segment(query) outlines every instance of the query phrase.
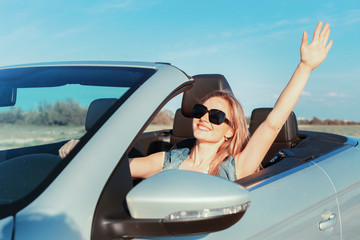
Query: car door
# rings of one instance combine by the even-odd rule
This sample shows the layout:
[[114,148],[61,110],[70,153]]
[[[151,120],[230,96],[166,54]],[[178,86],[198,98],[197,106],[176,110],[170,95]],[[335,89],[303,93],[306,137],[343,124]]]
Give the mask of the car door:
[[[359,160],[360,152],[359,146],[355,147],[351,147],[345,151],[330,158],[325,161],[320,161],[317,163],[330,177],[337,192],[338,199],[341,217],[343,239],[360,239],[360,232],[359,223],[357,219],[360,214],[360,177],[359,172],[360,164]],[[351,146],[357,145],[358,139],[349,139],[348,144]]]
[[[251,206],[241,221],[230,229],[223,232],[224,236],[231,237],[227,239],[237,239],[233,236],[242,236],[238,239],[341,239],[341,232],[339,215],[336,196],[334,189],[327,175],[317,166],[312,161],[302,165],[273,177],[256,186],[250,188],[251,200]],[[335,216],[334,225],[330,226],[323,226],[331,215]],[[220,236],[221,233],[215,234]]]
[[[308,162],[264,181],[258,185],[250,187],[250,206],[240,220],[232,226],[220,231],[214,231],[221,222],[213,222],[205,228],[209,229],[213,228],[214,232],[203,234],[193,233],[189,235],[176,237],[170,235],[159,237],[149,237],[153,233],[157,234],[158,229],[154,229],[156,225],[151,222],[152,218],[146,219],[140,219],[142,223],[138,225],[128,216],[123,204],[119,204],[122,200],[116,192],[120,193],[122,188],[120,184],[122,173],[112,175],[114,179],[107,184],[111,191],[105,191],[98,205],[96,216],[107,215],[108,222],[104,221],[101,228],[93,224],[93,239],[112,239],[125,237],[114,235],[114,228],[110,231],[105,224],[113,224],[117,222],[121,222],[118,227],[124,228],[129,227],[138,228],[138,232],[143,233],[137,239],[251,239],[341,239],[340,216],[334,187],[326,173],[315,162]],[[178,179],[182,186],[188,184],[193,189],[197,185],[187,179]],[[167,185],[169,179],[156,176],[163,183],[164,189],[169,189]],[[179,225],[179,228],[189,228],[189,223],[184,222]],[[166,194],[155,188],[153,194]],[[175,209],[166,205],[164,200],[163,208]],[[147,208],[152,209],[152,203],[148,203]],[[109,208],[113,208],[113,215],[110,214]],[[213,185],[205,187],[211,190]],[[144,226],[144,222],[152,223]],[[96,235],[100,231],[103,236]],[[203,185],[198,191],[203,191]],[[181,195],[187,195],[186,190]],[[213,192],[214,197],[219,193]],[[123,229],[118,232],[127,232]],[[98,217],[96,217],[94,223],[96,223]],[[104,215],[100,212],[105,210]],[[158,222],[164,221],[159,218]],[[124,171],[127,168],[123,166]],[[203,199],[205,205],[206,199]],[[111,202],[111,194],[113,199]]]
[[[225,230],[200,236],[185,237],[180,239],[257,239],[267,239],[271,240],[286,239],[335,239],[341,239],[341,229],[336,195],[333,186],[328,177],[321,168],[311,161],[293,169],[287,171],[268,179],[256,186],[250,187],[250,206],[243,217],[233,226]],[[320,229],[320,224],[324,225],[332,214],[336,215],[335,224],[326,228]]]

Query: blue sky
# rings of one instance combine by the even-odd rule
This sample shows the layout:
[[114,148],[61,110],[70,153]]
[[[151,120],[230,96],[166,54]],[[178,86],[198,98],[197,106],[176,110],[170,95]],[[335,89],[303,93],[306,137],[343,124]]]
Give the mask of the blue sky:
[[297,116],[311,119],[314,115],[320,118],[341,119],[360,121],[359,103],[360,99],[360,1],[356,0],[337,1],[333,0],[324,1],[306,0],[300,1],[278,0],[238,1],[184,0],[113,0],[105,1],[91,0],[63,1],[41,0],[0,0],[0,65],[7,65],[36,62],[79,60],[124,60],[169,62],[182,69],[190,75],[205,73],[221,73],[227,78],[235,94],[242,104],[247,116],[254,107],[273,106],[277,97],[291,76],[299,61],[299,50],[302,32],[306,31],[311,35],[318,21],[330,22],[331,39],[335,42],[325,62],[313,72],[300,100],[295,108]]

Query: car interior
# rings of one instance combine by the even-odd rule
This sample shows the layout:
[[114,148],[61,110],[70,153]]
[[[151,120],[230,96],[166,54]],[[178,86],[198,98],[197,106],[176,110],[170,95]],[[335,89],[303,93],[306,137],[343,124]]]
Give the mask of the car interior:
[[[254,184],[288,169],[292,168],[307,161],[323,155],[343,146],[347,140],[345,137],[333,134],[305,131],[299,131],[297,123],[296,114],[292,112],[283,126],[260,166],[261,170],[247,177],[238,180],[237,182],[245,186]],[[182,148],[186,147],[190,149],[194,146],[195,142],[192,132],[192,122],[191,113],[193,105],[198,103],[210,92],[216,90],[224,90],[232,92],[229,84],[223,75],[215,74],[205,74],[193,76],[194,81],[193,88],[183,93],[181,108],[176,111],[172,129],[166,130],[143,133],[138,141],[138,146],[142,146],[140,151],[136,151],[137,153],[141,152],[145,155],[160,151],[170,151],[176,148]],[[249,132],[250,136],[265,119],[273,108],[258,108],[253,110],[251,116],[249,124]]]

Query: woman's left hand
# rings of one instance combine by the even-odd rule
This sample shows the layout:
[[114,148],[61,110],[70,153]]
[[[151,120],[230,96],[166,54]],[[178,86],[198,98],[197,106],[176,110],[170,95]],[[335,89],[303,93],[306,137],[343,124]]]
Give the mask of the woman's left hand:
[[301,62],[312,70],[319,66],[323,62],[327,55],[332,45],[332,40],[328,41],[330,33],[329,25],[327,22],[322,30],[321,30],[323,23],[319,22],[314,32],[312,42],[308,45],[308,36],[306,32],[303,33],[303,37],[301,46],[300,50],[301,54]]

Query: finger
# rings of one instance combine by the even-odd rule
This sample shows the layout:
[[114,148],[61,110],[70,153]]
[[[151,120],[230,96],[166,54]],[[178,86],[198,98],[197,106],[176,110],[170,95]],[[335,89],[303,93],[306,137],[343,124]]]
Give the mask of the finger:
[[329,24],[327,22],[324,27],[320,33],[320,41],[321,41],[323,42],[325,38],[328,33],[329,28]]
[[71,140],[69,141],[65,144],[59,149],[59,155],[63,160],[66,156],[66,150],[69,145],[71,142]]
[[301,46],[307,46],[308,44],[308,36],[307,32],[303,32],[302,42]]
[[58,152],[60,154],[58,155],[62,158],[60,159],[63,159],[63,155],[61,150],[60,148]]
[[64,149],[65,145],[63,145],[59,150],[59,155],[62,159],[65,158],[66,154],[65,156]]
[[78,139],[76,140],[72,139],[69,141],[60,148],[58,152],[59,152],[59,156],[63,159],[66,157],[79,141]]
[[326,34],[324,38],[323,43],[324,44],[326,45],[328,41],[330,34],[330,29],[327,29]]
[[74,147],[74,144],[75,140],[73,139],[71,139],[66,145],[65,150],[64,148],[64,152],[67,156]]
[[77,144],[79,142],[78,138],[77,140],[72,139],[67,145],[64,151],[67,156],[73,149]]
[[322,27],[323,23],[320,21],[315,29],[314,33],[313,40],[316,39],[316,41],[319,37],[320,31]]
[[331,39],[325,49],[326,51],[326,55],[328,53],[332,46],[333,42]]

